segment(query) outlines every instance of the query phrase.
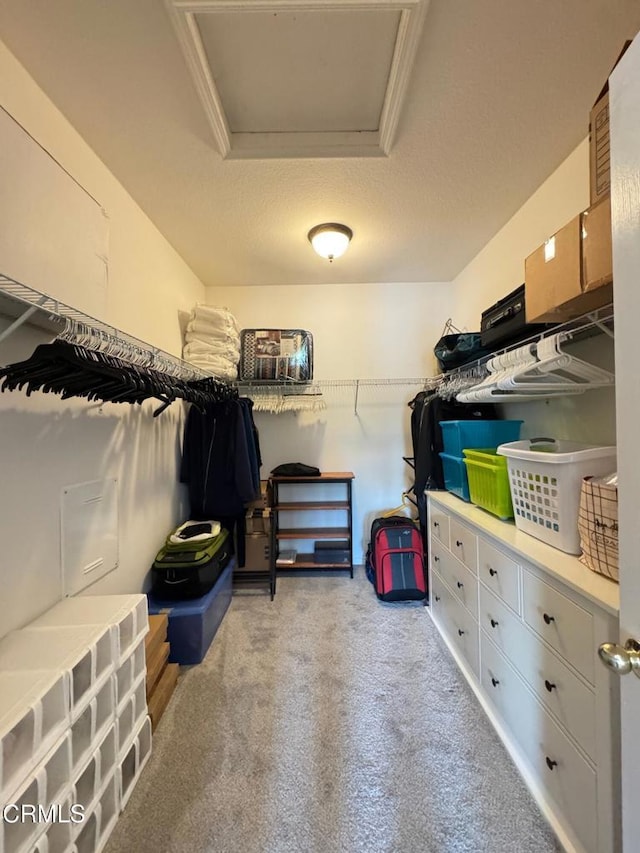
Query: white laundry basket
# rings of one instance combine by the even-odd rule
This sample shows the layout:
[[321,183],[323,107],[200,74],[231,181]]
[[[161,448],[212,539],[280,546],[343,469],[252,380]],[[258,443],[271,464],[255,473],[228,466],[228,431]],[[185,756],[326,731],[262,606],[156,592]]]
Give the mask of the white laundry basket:
[[581,553],[578,525],[578,514],[581,484],[583,476],[606,474],[616,469],[616,446],[592,446],[570,441],[557,440],[544,438],[513,442],[500,445],[496,452],[507,457],[510,487],[516,527],[567,553],[576,554]]

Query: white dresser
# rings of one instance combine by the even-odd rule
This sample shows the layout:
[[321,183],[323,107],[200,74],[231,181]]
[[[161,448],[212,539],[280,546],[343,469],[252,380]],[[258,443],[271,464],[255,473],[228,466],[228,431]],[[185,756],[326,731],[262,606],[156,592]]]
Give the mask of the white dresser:
[[598,660],[597,647],[618,634],[619,594],[617,584],[588,570],[579,560],[525,534],[515,527],[443,491],[429,494],[429,561],[431,617],[515,762],[532,793],[566,850],[578,853],[616,853],[620,848],[619,743],[619,682]]

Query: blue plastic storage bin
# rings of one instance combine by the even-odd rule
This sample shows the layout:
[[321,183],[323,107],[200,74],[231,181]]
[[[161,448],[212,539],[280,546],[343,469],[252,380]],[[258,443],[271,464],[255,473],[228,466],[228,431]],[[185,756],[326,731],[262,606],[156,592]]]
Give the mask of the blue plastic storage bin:
[[445,453],[439,453],[442,460],[445,485],[445,489],[449,491],[466,501],[470,501],[467,471],[463,458],[459,458]]
[[493,448],[503,443],[519,440],[522,420],[454,420],[440,422],[442,433],[445,454],[462,459],[464,448],[474,449]]
[[148,594],[149,614],[168,613],[168,633],[167,638],[170,644],[170,661],[184,665],[200,663],[208,650],[228,608],[232,597],[233,568],[235,563],[233,558],[224,570],[211,590],[204,597],[183,601],[164,601]]

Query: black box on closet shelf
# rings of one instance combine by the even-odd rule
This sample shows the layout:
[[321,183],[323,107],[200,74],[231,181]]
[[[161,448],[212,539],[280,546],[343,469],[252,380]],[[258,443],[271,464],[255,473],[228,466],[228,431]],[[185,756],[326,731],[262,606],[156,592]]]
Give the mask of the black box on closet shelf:
[[334,564],[341,563],[349,565],[350,561],[350,550],[346,541],[342,540],[327,540],[316,542],[314,546],[314,562],[321,564],[329,563]]
[[525,285],[522,284],[483,312],[481,318],[481,343],[483,347],[493,350],[521,341],[547,328],[547,324],[527,324],[526,319],[525,292]]

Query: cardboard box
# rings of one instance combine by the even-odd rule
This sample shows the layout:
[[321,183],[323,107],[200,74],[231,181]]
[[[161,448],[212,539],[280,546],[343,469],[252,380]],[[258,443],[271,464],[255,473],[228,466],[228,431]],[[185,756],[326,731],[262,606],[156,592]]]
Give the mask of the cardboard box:
[[592,291],[611,283],[613,279],[612,268],[612,238],[611,215],[611,200],[609,195],[605,197],[585,211],[582,216],[582,285],[583,291]]
[[261,510],[254,510],[250,511],[245,514],[245,534],[255,534],[257,533],[269,535],[271,528],[271,520],[270,509],[265,509]]
[[525,259],[525,293],[527,322],[544,322],[561,323],[613,302],[612,273],[611,206],[609,196],[605,198],[573,219]]
[[245,535],[245,565],[241,568],[236,568],[236,573],[241,575],[243,571],[251,572],[258,571],[269,571],[270,567],[270,536],[263,533],[253,533]]
[[[607,195],[610,190],[610,147],[609,124],[609,85],[607,79],[590,113],[589,129],[590,147],[590,201],[592,205]],[[617,65],[631,43],[627,40],[612,69]]]
[[571,317],[559,307],[582,294],[581,277],[581,241],[580,237],[581,213],[548,239],[525,260],[525,298],[527,323],[536,322],[561,322]]

